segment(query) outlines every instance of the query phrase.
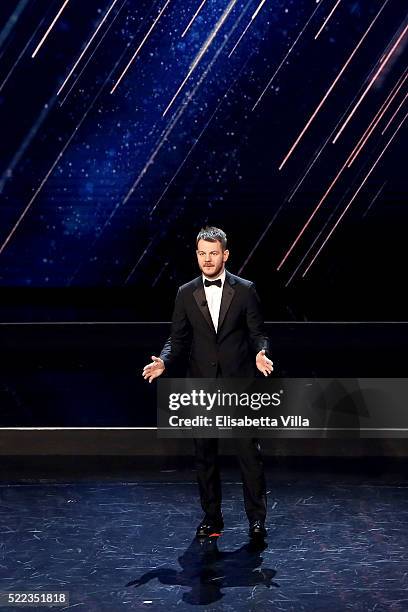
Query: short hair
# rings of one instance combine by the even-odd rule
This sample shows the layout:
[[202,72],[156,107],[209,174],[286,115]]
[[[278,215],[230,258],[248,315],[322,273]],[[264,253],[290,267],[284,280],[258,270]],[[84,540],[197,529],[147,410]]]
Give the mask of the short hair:
[[202,227],[197,236],[196,243],[196,247],[198,247],[198,241],[203,240],[213,242],[219,241],[221,244],[222,250],[225,251],[227,247],[227,237],[224,231],[216,227],[210,226]]

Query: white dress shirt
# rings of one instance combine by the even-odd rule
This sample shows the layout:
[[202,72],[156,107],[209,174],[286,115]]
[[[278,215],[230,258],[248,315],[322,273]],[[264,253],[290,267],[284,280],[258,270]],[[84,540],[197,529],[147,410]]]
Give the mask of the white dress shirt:
[[225,274],[225,267],[222,274],[216,278],[208,278],[203,273],[203,284],[205,279],[212,281],[216,280],[221,279],[221,288],[214,285],[207,287],[204,286],[205,293],[208,306],[215,330],[217,331],[219,315],[221,303],[223,288],[225,280],[226,272]]

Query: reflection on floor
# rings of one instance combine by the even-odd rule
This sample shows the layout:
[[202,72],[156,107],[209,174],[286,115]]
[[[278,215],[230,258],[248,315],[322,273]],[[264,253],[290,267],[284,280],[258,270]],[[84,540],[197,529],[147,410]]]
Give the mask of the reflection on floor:
[[221,537],[199,542],[194,537],[195,528],[202,516],[198,503],[194,471],[140,471],[125,479],[73,480],[68,478],[4,481],[0,485],[0,591],[69,591],[70,609],[113,612],[123,610],[191,610],[195,608],[208,611],[285,611],[342,612],[346,610],[383,612],[408,610],[408,490],[404,480],[376,479],[322,475],[316,473],[276,475],[268,473],[268,541],[249,544],[239,474],[229,469],[224,475],[223,483],[225,531]]

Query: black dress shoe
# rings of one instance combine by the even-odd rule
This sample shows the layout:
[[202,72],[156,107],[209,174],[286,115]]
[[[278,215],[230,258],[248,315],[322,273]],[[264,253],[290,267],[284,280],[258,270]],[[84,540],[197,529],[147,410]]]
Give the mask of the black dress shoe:
[[250,523],[249,532],[249,537],[252,539],[258,538],[259,539],[267,537],[267,532],[263,521],[259,520],[255,520]]
[[196,533],[197,537],[203,537],[220,536],[224,527],[224,523],[222,517],[213,518],[205,516],[197,528]]

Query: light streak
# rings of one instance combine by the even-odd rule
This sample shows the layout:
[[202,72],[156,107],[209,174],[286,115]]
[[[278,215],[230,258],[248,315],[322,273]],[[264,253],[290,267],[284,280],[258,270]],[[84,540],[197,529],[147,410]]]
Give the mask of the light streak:
[[333,8],[323,23],[321,27],[315,36],[314,39],[317,40],[317,39],[327,24],[333,14],[338,6],[340,4],[341,0],[337,0],[337,1]]
[[154,239],[151,239],[148,245],[147,245],[137,261],[132,268],[124,282],[125,286],[126,285],[134,273],[136,269],[144,257],[147,253],[149,249],[152,244]]
[[251,20],[254,20],[258,14],[259,12],[266,0],[261,0],[261,2],[260,3],[251,17]]
[[195,20],[202,8],[207,1],[208,0],[202,0],[202,1],[198,9],[197,10],[194,14],[187,26],[181,35],[182,39],[183,38],[189,29],[192,24]]
[[266,0],[261,0],[261,1],[257,8],[251,17],[251,19],[238,39],[236,43],[231,51],[228,56],[228,57],[232,57],[231,56],[239,44],[256,17]]
[[153,22],[148,31],[137,48],[135,52],[128,63],[117,81],[110,92],[112,95],[124,77],[130,66],[139,53],[142,48],[150,35],[150,34],[154,28],[171,0],[167,0],[165,4],[154,21]]
[[384,188],[387,183],[387,180],[386,180],[374,196],[369,205],[367,209],[362,216],[363,218],[366,217],[369,211],[377,200],[381,194]]
[[394,52],[407,31],[408,29],[408,24],[407,24],[387,55],[376,72],[353,109],[341,128],[333,140],[333,144],[335,144],[349,122],[354,115],[360,105],[371,88],[378,77],[384,69],[387,64],[391,58]]
[[57,96],[59,96],[68,81],[83,57],[104,23],[108,17],[110,13],[116,4],[120,0],[114,0],[112,4],[104,16],[86,45],[74,64],[64,81],[57,92]]
[[381,159],[403,124],[408,115],[408,112],[402,120],[387,143],[369,171],[366,175],[361,184],[354,194],[350,201],[337,221],[322,244],[303,274],[302,273],[302,277],[305,277],[308,272],[315,261],[337,227],[355,199]]
[[20,53],[13,65],[10,69],[8,73],[3,80],[0,86],[0,93],[8,81],[27,49],[31,44],[32,41],[43,24],[46,18],[43,18],[40,23],[37,27]]
[[380,15],[390,0],[385,0],[385,1],[354,49],[348,58],[325,94],[315,109],[304,127],[292,145],[279,166],[279,170],[282,169],[290,157],[308,129],[339,80],[345,71],[377,20]]
[[320,8],[321,4],[314,9],[314,10],[299,33],[295,40],[280,63],[257,100],[252,108],[253,112],[257,106],[268,89],[285,63],[290,54],[291,54],[297,43],[306,29],[315,14]]
[[[341,120],[337,122],[337,123],[335,128],[326,139],[324,143],[316,150],[313,157],[311,161],[308,165],[305,172],[301,177],[296,184],[287,200],[290,203],[300,188],[313,167],[318,160],[323,151],[330,140],[335,130],[340,123]],[[344,112],[342,119],[345,115]]]
[[283,202],[273,216],[271,220],[267,225],[265,229],[243,263],[238,271],[239,276],[245,267],[248,263],[251,258],[261,242],[262,241],[279,214],[283,207]]
[[74,137],[83,121],[85,117],[83,117],[58,155],[56,159],[47,173],[41,182],[39,186],[19,217],[7,237],[3,243],[0,248],[0,256],[18,228],[42,189],[51,174],[62,157],[65,151]]
[[366,130],[362,136],[352,152],[348,162],[347,167],[349,168],[355,160],[362,149],[375,129],[385,113],[403,85],[408,75],[405,75],[405,77],[399,85],[397,89],[389,95],[379,110],[366,129]]
[[230,0],[230,2],[214,28],[201,48],[193,62],[186,76],[179,87],[167,106],[162,115],[164,117],[173,104],[179,94],[183,88],[185,84],[193,72],[208,49],[218,32],[228,17],[238,0]]
[[381,133],[383,135],[387,130],[390,125],[404,103],[408,96],[408,93],[407,93],[389,120]]
[[[60,108],[65,103],[69,96],[71,92],[79,80],[97,51],[112,27],[123,8],[127,1],[128,0],[123,0],[121,5],[109,25],[106,29],[101,38],[97,44],[82,68],[79,73],[74,80],[68,91],[60,103]],[[61,91],[61,87],[59,91]]]
[[62,6],[42,38],[34,51],[31,57],[34,59],[40,49],[54,26],[59,17],[62,13],[69,1],[70,0],[65,0]]

